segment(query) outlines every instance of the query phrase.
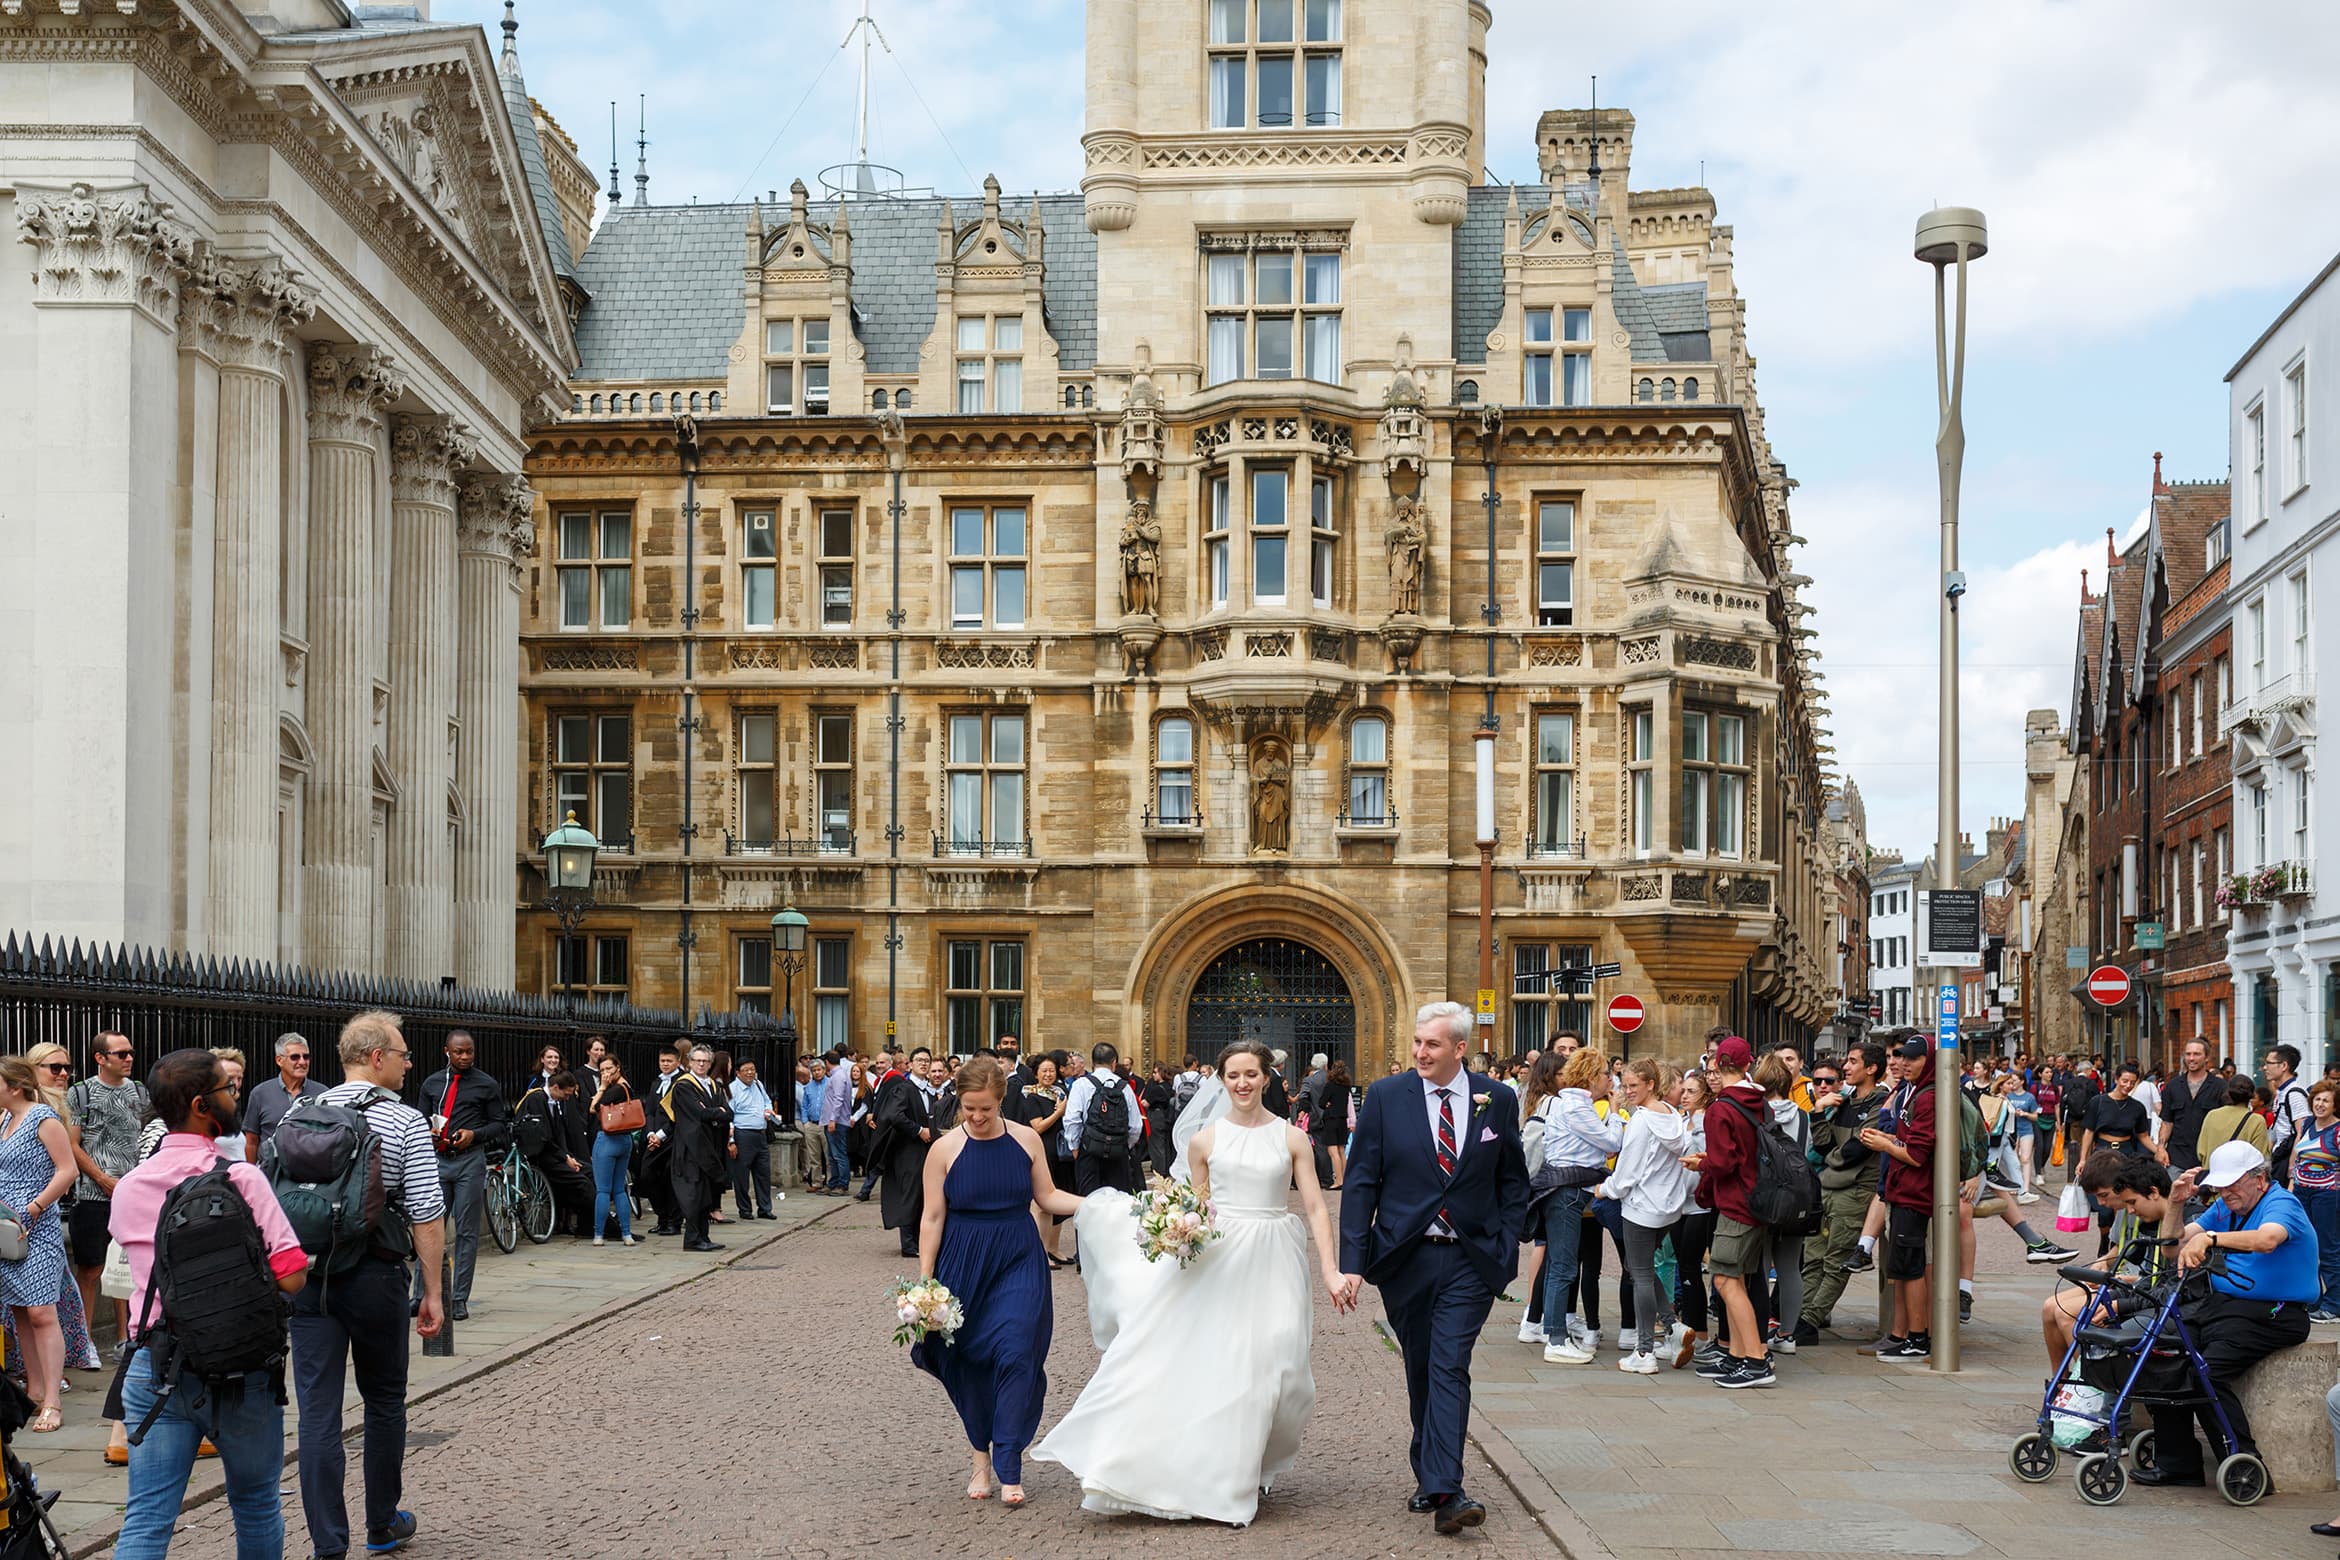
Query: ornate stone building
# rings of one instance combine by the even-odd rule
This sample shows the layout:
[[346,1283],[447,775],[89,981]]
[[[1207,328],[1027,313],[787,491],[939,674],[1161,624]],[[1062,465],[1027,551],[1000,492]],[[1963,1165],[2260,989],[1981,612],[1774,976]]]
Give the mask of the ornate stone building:
[[0,735],[17,781],[0,813],[0,924],[44,934],[488,986],[510,985],[519,763],[516,743],[520,565],[533,552],[522,427],[554,411],[572,365],[573,267],[508,27],[500,65],[479,28],[431,25],[426,4],[349,6],[338,0],[3,0],[0,25],[0,228],[20,242],[0,274],[0,552]]
[[[1493,1049],[1597,1027],[1597,1000],[1630,990],[1653,1014],[1630,1048],[1682,1054],[1717,1021],[1764,1039],[1806,1039],[1834,1010],[1836,873],[1785,475],[1765,436],[1727,228],[1705,189],[1630,190],[1631,115],[1556,110],[1535,127],[1541,184],[1483,184],[1486,7],[1471,0],[1213,0],[1205,6],[1091,6],[1081,195],[815,201],[799,183],[785,205],[615,208],[578,260],[580,366],[566,417],[534,438],[527,470],[540,495],[522,624],[527,823],[541,834],[572,811],[604,840],[596,910],[569,944],[540,910],[519,917],[520,977],[666,1004],[763,1007],[790,993],[809,1037],[873,1045],[886,1031],[963,1050],[1001,1034],[1174,1057],[1249,1030],[1380,1068],[1402,1053],[1415,1004],[1480,986],[1473,733],[1493,719]],[[802,969],[777,963],[766,922],[786,902],[812,921]],[[1625,966],[1595,993],[1552,990],[1545,971],[1600,960]]]

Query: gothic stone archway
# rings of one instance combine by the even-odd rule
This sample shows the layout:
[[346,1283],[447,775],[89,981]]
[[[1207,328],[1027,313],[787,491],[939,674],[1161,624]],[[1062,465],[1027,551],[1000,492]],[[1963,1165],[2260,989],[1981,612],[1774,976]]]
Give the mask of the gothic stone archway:
[[1242,884],[1202,894],[1165,917],[1137,956],[1123,998],[1122,1049],[1146,1062],[1180,1059],[1190,1048],[1187,1030],[1190,1005],[1210,966],[1236,946],[1261,939],[1280,939],[1301,945],[1331,965],[1353,1006],[1355,1043],[1353,1063],[1360,1084],[1383,1073],[1409,1035],[1414,1001],[1409,975],[1394,945],[1374,917],[1344,896],[1313,886]]
[[1216,958],[1195,985],[1186,1008],[1186,1048],[1199,1056],[1213,1056],[1240,1038],[1254,1039],[1287,1053],[1293,1082],[1308,1074],[1311,1057],[1321,1054],[1355,1069],[1355,1008],[1345,981],[1332,962],[1305,943],[1283,937],[1261,937],[1235,944]]

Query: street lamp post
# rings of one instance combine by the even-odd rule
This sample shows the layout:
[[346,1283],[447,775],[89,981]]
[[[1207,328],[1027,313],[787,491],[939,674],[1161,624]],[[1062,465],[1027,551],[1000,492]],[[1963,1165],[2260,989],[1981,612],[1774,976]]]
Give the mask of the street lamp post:
[[780,1017],[781,1038],[788,1062],[794,1063],[797,1036],[793,1007],[793,975],[801,966],[808,924],[807,918],[791,906],[786,906],[770,918],[773,951],[783,973],[783,1000]]
[[[1958,888],[1958,731],[1959,603],[1967,584],[1958,567],[1957,535],[1959,487],[1964,447],[1962,412],[1969,263],[1988,253],[1984,214],[1972,208],[1946,207],[1927,212],[1916,224],[1914,255],[1935,270],[1937,388],[1940,418],[1937,440],[1941,541],[1940,667],[1936,889]],[[1950,1373],[1959,1368],[1958,1308],[1960,1256],[1958,1163],[1961,1091],[1943,1069],[1958,1062],[1937,1008],[1934,1125],[1931,1327],[1931,1368]],[[1949,272],[1955,266],[1955,326],[1949,326]],[[1937,984],[1946,972],[1935,969]]]
[[[549,906],[561,928],[563,953],[592,905],[593,868],[600,844],[592,833],[578,823],[572,810],[561,825],[543,841]],[[573,1005],[575,998],[575,981],[572,975],[561,982]],[[560,965],[573,970],[563,958]]]

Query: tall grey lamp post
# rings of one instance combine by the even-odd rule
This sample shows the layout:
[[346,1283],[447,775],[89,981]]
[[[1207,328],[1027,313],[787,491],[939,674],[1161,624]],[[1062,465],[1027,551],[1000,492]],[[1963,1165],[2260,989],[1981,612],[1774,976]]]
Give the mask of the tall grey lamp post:
[[[1940,413],[1937,447],[1941,518],[1941,566],[1938,806],[1935,888],[1948,891],[1958,888],[1959,601],[1967,586],[1958,566],[1957,528],[1960,477],[1965,443],[1962,416],[1969,263],[1988,253],[1984,214],[1972,208],[1946,207],[1927,212],[1916,224],[1914,254],[1935,270],[1937,388]],[[1958,1318],[1960,1258],[1958,1155],[1961,1094],[1954,1077],[1958,1062],[1954,1029],[1942,1023],[1942,1008],[1955,999],[1955,984],[1946,1002],[1937,991],[1931,1274],[1931,1369],[1952,1373],[1959,1368]],[[1948,323],[1951,267],[1955,267],[1955,326]],[[1933,970],[1937,985],[1947,980],[1948,971]]]

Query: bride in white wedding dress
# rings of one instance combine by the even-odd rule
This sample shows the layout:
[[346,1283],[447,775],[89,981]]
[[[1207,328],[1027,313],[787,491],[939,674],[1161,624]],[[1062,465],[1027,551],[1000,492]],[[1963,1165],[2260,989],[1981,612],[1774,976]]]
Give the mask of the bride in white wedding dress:
[[[1104,1358],[1068,1414],[1030,1454],[1035,1461],[1059,1463],[1080,1478],[1087,1510],[1248,1524],[1262,1494],[1293,1462],[1316,1395],[1309,1360],[1313,1314],[1307,1233],[1314,1234],[1321,1280],[1339,1308],[1347,1308],[1335,1242],[1306,1136],[1261,1105],[1270,1057],[1265,1046],[1238,1041],[1219,1063],[1224,1090],[1199,1094],[1179,1123],[1182,1155],[1195,1188],[1213,1201],[1221,1234],[1187,1267],[1147,1263],[1137,1245],[1129,1197],[1105,1190],[1089,1195],[1076,1219],[1092,1328]],[[1297,1180],[1308,1231],[1288,1207],[1287,1188]]]

